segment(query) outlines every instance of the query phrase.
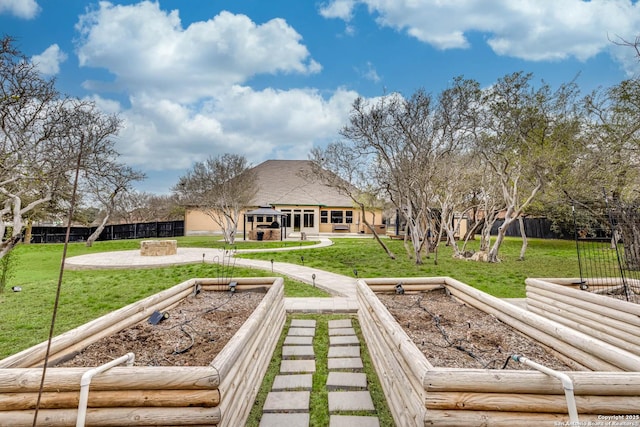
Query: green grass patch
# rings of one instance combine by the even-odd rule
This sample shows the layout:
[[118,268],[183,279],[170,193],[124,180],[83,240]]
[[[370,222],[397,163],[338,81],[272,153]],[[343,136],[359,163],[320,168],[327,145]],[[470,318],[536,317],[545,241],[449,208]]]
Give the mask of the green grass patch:
[[[99,270],[64,271],[58,314],[56,320],[55,336],[115,310],[195,277],[260,277],[275,276],[270,271],[200,263],[189,265],[149,269]],[[63,244],[39,244],[35,245],[20,245],[14,251],[14,275],[4,293],[0,294],[0,359],[48,339],[63,248]],[[140,239],[119,241],[97,242],[90,249],[80,243],[69,244],[68,256],[111,251],[139,249]],[[328,297],[327,293],[311,286],[285,277],[285,296],[290,297]],[[203,243],[203,239],[179,238],[179,248],[190,244]],[[22,292],[11,292],[12,285],[22,287]]]
[[[373,239],[333,238],[335,245],[306,251],[302,254],[297,252],[274,252],[239,254],[242,258],[264,259],[303,265],[353,277],[367,278],[382,277],[426,277],[447,276],[452,277],[495,296],[504,298],[525,296],[525,285],[524,280],[528,277],[579,277],[578,261],[574,241],[530,239],[525,261],[518,261],[521,244],[521,239],[507,238],[500,252],[501,263],[483,263],[452,258],[452,249],[444,244],[439,245],[437,256],[433,252],[420,266],[408,257],[402,241],[388,239],[384,241],[396,255],[396,260],[390,259]],[[479,242],[472,242],[472,247]]]
[[[271,251],[262,253],[240,254],[236,256],[299,264],[354,277],[381,277],[450,276],[498,297],[525,297],[524,283],[525,277],[579,277],[578,263],[574,241],[530,239],[526,259],[518,262],[521,241],[517,239],[506,239],[500,254],[502,261],[496,265],[458,260],[451,258],[451,248],[440,245],[436,265],[434,253],[421,265],[416,265],[407,255],[400,240],[385,240],[398,258],[394,260],[389,259],[373,239],[338,238],[333,246],[302,251]],[[270,271],[236,268],[232,272],[222,271],[220,265],[194,264],[167,268],[119,270],[64,271],[60,309],[56,324],[56,335],[193,277],[248,276],[264,277],[274,275]],[[0,358],[8,356],[45,340],[48,334],[63,248],[63,244],[40,244],[36,245],[21,245],[15,248],[13,274],[5,292],[0,295]],[[81,243],[69,244],[68,257],[90,253],[139,249],[139,240],[130,240],[96,242],[90,249]],[[304,297],[329,296],[322,291],[307,284],[285,278],[285,297]],[[177,237],[179,247],[225,247],[224,242],[215,237]],[[313,241],[297,241],[265,242],[239,242],[236,249],[277,248],[286,245],[296,246],[313,244]],[[20,286],[24,291],[14,293],[9,289],[13,286]]]

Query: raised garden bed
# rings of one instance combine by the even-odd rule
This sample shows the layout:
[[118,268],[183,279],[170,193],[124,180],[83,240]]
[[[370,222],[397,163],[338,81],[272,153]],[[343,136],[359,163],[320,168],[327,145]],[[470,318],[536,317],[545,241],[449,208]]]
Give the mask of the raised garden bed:
[[[600,340],[640,356],[640,304],[621,300],[616,298],[580,289],[579,283],[584,283],[579,279],[541,279],[531,278],[526,280],[527,306],[528,310]],[[588,285],[588,289],[595,288]]]
[[[216,279],[193,279],[111,313],[57,337],[52,341],[50,363],[45,379],[38,418],[39,422],[51,426],[74,426],[77,419],[81,376],[91,368],[83,367],[56,367],[61,364],[91,365],[122,356],[125,349],[113,347],[118,340],[128,336],[138,342],[143,335],[148,340],[138,350],[142,352],[137,359],[146,366],[117,366],[95,376],[91,382],[86,419],[87,425],[105,426],[164,425],[243,425],[249,412],[285,320],[283,282],[281,278],[235,278],[237,295],[230,297],[229,281],[221,282]],[[35,405],[41,380],[46,343],[43,343],[0,361],[0,426],[32,426]],[[209,322],[209,332],[191,333],[193,339],[181,337],[171,339],[173,326],[187,330],[198,321]],[[238,304],[246,311],[256,306],[246,321],[235,324],[234,313],[221,311],[222,305]],[[153,326],[147,322],[156,311],[169,317]],[[170,342],[165,350],[153,337],[153,329]],[[195,347],[202,348],[198,358],[188,361],[188,357],[180,359]],[[221,329],[235,332],[226,338],[216,335]],[[229,340],[222,348],[204,348],[224,340]],[[171,357],[175,357],[174,363],[158,363]],[[208,316],[215,312],[223,318],[216,320]],[[111,352],[108,356],[97,358],[100,352]],[[208,306],[203,312],[200,302]],[[259,289],[267,292],[258,295]]]
[[[574,370],[562,370],[573,382],[576,405],[580,422],[602,420],[602,416],[636,414],[640,391],[640,357],[620,348],[555,322],[479,291],[451,278],[376,279],[358,280],[357,293],[360,308],[358,314],[363,333],[396,423],[403,426],[448,425],[471,426],[476,425],[509,426],[552,425],[569,421],[567,401],[562,383],[558,379],[535,370],[435,366],[422,352],[417,344],[390,313],[374,292],[395,292],[395,286],[402,282],[405,292],[421,292],[441,288],[460,301],[493,316],[548,349],[553,349],[554,356]],[[535,361],[535,356],[523,355]],[[468,331],[472,334],[485,331]],[[503,354],[505,362],[508,354]]]

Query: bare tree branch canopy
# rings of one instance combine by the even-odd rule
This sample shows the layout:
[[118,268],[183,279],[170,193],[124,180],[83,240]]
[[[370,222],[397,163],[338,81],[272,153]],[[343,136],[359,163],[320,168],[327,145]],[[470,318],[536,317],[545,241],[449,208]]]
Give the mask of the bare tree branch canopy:
[[547,84],[535,89],[531,82],[532,75],[523,73],[514,73],[501,79],[484,93],[482,102],[483,106],[482,132],[477,140],[478,152],[498,179],[505,204],[504,209],[504,221],[498,230],[498,235],[488,254],[488,261],[495,262],[499,261],[498,254],[509,226],[520,216],[536,197],[546,183],[553,178],[554,166],[571,146],[580,129],[578,117],[575,111],[575,105],[577,90],[574,84],[563,85],[553,93]]
[[372,174],[372,170],[368,165],[368,159],[352,149],[343,143],[337,142],[328,145],[325,149],[315,148],[310,155],[312,176],[307,178],[320,180],[324,185],[337,189],[340,193],[349,197],[362,213],[362,221],[372,234],[378,243],[391,259],[395,259],[395,255],[381,239],[374,227],[369,222],[366,215],[367,211],[375,214],[375,210],[382,208],[380,200],[381,190]]
[[92,196],[92,198],[100,204],[105,212],[102,221],[93,233],[87,239],[86,244],[89,248],[99,236],[122,201],[132,189],[131,187],[134,182],[144,179],[144,174],[140,173],[125,165],[108,162],[102,166],[102,173],[86,177],[84,184],[84,191]]
[[405,246],[417,264],[423,263],[423,257],[429,255],[430,247],[427,243],[430,234],[443,234],[442,229],[435,233],[437,226],[447,226],[437,219],[436,207],[447,209],[447,216],[454,205],[448,192],[449,182],[440,178],[455,165],[454,159],[464,151],[470,142],[474,127],[472,109],[476,107],[479,90],[476,82],[456,78],[453,86],[443,92],[436,99],[421,89],[407,99],[398,94],[386,95],[373,104],[359,98],[354,102],[349,123],[341,132],[355,158],[367,159],[378,188],[383,189],[389,199],[406,223]]
[[53,207],[69,199],[70,177],[78,164],[85,179],[104,175],[106,163],[113,164],[118,155],[113,146],[112,136],[118,131],[120,122],[116,117],[103,115],[92,102],[61,97],[54,87],[54,81],[43,79],[33,64],[13,47],[13,40],[8,36],[0,41],[0,202],[2,218],[0,222],[0,235],[5,236],[6,224],[11,224],[11,234],[2,240],[0,247],[0,256],[6,254],[20,241],[26,216],[38,209],[46,206]]
[[230,244],[234,244],[239,222],[240,211],[250,205],[257,192],[256,178],[244,156],[232,154],[224,154],[217,157],[210,157],[203,162],[198,162],[194,164],[193,168],[180,178],[178,184],[172,188],[173,192],[179,196],[183,204],[200,207],[222,230],[225,241]]
[[617,36],[615,40],[609,40],[613,43],[619,46],[628,47],[629,47],[635,50],[636,55],[640,60],[640,36],[637,36],[634,41],[631,41],[623,38],[619,36]]

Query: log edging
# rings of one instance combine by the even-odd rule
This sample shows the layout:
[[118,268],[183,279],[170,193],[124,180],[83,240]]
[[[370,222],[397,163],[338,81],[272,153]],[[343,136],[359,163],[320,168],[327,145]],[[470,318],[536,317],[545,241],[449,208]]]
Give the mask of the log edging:
[[[570,285],[565,280],[528,278],[526,282],[527,305],[532,312],[561,324],[569,326],[597,339],[624,349],[635,356],[640,357],[640,304],[633,303],[577,289]],[[562,316],[563,311],[568,312],[570,316]]]
[[[209,366],[191,367],[131,367],[117,366],[94,377],[91,384],[86,422],[91,425],[209,425],[232,426],[244,424],[260,386],[285,321],[283,278],[266,277],[262,278],[232,278],[223,283],[218,279],[192,279],[118,310],[54,338],[54,360],[63,359],[106,335],[100,331],[116,332],[145,319],[154,311],[166,309],[198,290],[210,289],[228,290],[228,282],[236,281],[238,291],[262,287],[269,288],[262,301]],[[42,373],[44,353],[42,343],[0,361],[0,427],[31,426]],[[75,425],[81,376],[91,368],[61,368],[51,367],[47,369],[38,417],[50,426]]]
[[[592,345],[573,350],[568,356],[579,360],[574,365],[584,368],[582,358],[589,357],[588,365],[607,368],[607,371],[591,372],[587,371],[563,372],[573,379],[580,422],[598,421],[602,415],[624,415],[637,406],[640,396],[640,374],[636,364],[640,359],[627,351],[491,296],[449,277],[422,278],[362,279],[357,281],[358,314],[363,334],[396,424],[405,426],[440,425],[463,426],[472,425],[527,426],[544,422],[568,422],[563,385],[557,380],[537,371],[513,370],[464,369],[433,367],[406,334],[375,295],[371,288],[389,292],[401,281],[406,289],[418,290],[422,283],[425,289],[433,289],[434,285],[446,287],[454,297],[485,312],[489,312],[524,334],[555,348],[560,344],[569,349],[572,338]],[[592,353],[593,347],[606,347],[597,356]],[[629,356],[632,360],[620,362]],[[620,372],[626,368],[631,372]]]

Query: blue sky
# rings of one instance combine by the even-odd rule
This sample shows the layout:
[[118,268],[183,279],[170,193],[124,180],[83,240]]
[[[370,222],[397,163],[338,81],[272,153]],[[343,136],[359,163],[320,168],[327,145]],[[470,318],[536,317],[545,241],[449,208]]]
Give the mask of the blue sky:
[[466,0],[445,2],[437,0],[336,0],[316,1],[248,0],[128,1],[97,2],[73,0],[0,0],[0,33],[14,37],[20,50],[39,66],[42,73],[56,78],[58,89],[65,94],[95,100],[105,112],[119,114],[125,124],[116,141],[124,162],[148,175],[138,190],[166,194],[192,164],[211,155],[234,153],[246,156],[253,165],[268,159],[306,159],[311,148],[335,140],[348,118],[351,102],[358,96],[374,98],[393,91],[409,96],[420,87],[436,95],[456,76],[464,75],[487,86],[506,74],[518,71],[532,72],[535,80],[557,85],[575,79],[585,93],[601,86],[611,86],[638,73],[638,61],[632,49],[617,46],[609,40],[621,37],[633,41],[640,32],[640,5],[631,0]]

